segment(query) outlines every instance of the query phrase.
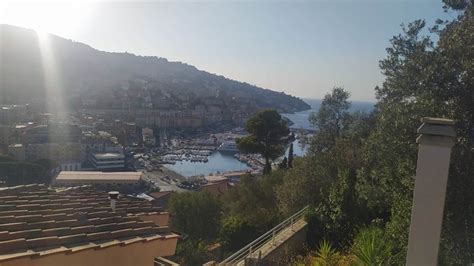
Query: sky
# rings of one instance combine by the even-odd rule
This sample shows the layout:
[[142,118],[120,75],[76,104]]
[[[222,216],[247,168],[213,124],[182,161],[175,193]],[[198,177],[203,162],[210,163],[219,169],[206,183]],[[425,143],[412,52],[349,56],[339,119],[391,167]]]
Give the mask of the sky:
[[335,86],[342,86],[351,92],[351,100],[374,101],[374,86],[382,84],[384,79],[378,65],[386,55],[385,49],[390,46],[389,40],[402,32],[401,23],[406,24],[416,19],[425,19],[430,26],[438,18],[454,18],[455,14],[443,12],[441,0],[418,0],[406,1],[396,0],[296,1],[286,2],[266,0],[244,1],[181,1],[167,2],[149,1],[145,2],[133,1],[112,2],[108,1],[71,1],[51,2],[37,1],[33,2],[0,0],[0,23],[15,25],[50,33],[72,40],[85,43],[97,49],[112,52],[127,52],[136,54],[163,57],[171,61],[181,61],[195,66],[200,69],[276,91],[280,91],[303,98],[321,98]]

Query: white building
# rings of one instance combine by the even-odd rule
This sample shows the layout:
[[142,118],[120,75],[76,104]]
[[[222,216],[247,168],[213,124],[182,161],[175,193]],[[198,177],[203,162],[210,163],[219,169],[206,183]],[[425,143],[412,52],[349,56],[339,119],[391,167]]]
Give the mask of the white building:
[[90,156],[90,161],[94,167],[95,168],[99,170],[116,169],[124,168],[125,166],[125,157],[123,153],[114,153],[110,152],[108,153],[92,153]]

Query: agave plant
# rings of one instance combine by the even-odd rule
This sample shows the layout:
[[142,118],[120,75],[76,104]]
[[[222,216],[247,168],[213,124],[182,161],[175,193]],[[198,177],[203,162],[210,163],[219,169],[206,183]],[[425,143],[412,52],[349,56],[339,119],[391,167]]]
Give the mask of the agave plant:
[[339,265],[339,262],[341,258],[341,256],[331,245],[328,241],[324,240],[320,243],[320,244],[315,256],[313,263],[314,266],[332,266]]
[[356,237],[354,242],[351,248],[351,252],[354,257],[353,265],[372,265],[383,266],[387,265],[391,265],[394,261],[396,255],[392,254],[393,247],[391,243],[386,238],[383,230],[377,227],[373,226],[361,230]]

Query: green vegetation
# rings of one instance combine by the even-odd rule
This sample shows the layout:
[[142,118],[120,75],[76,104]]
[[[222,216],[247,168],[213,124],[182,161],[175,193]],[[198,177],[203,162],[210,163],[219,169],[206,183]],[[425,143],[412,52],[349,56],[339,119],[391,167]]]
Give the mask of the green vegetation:
[[[439,259],[440,265],[466,265],[474,259],[474,252],[470,245],[474,240],[474,235],[470,229],[474,227],[474,195],[471,191],[474,184],[474,100],[473,94],[474,82],[474,7],[471,1],[456,1],[446,0],[446,8],[456,10],[458,17],[450,21],[440,21],[428,32],[424,21],[416,21],[404,27],[404,33],[391,39],[391,47],[387,49],[387,57],[380,62],[380,67],[386,78],[382,86],[375,89],[378,102],[373,113],[349,113],[349,93],[342,88],[335,88],[325,97],[319,112],[311,116],[311,122],[319,129],[309,143],[309,151],[306,157],[292,159],[292,167],[283,167],[260,178],[243,178],[241,182],[218,202],[222,207],[219,232],[216,239],[223,244],[223,254],[228,254],[250,241],[283,218],[308,205],[312,207],[306,218],[309,222],[308,243],[310,249],[318,250],[296,264],[307,263],[314,265],[401,265],[405,262],[417,154],[416,133],[421,117],[445,117],[455,120],[458,142],[453,149],[446,200]],[[278,154],[282,156],[281,142],[276,142],[285,134],[279,134],[266,146],[262,137],[275,127],[277,132],[285,132],[278,116],[272,113],[261,113],[249,123],[250,137],[239,141],[240,146],[255,151],[259,150],[269,161]],[[321,244],[317,246],[324,238],[328,241]]]
[[293,166],[294,154],[293,147],[293,143],[291,143],[289,148],[288,155],[287,164],[287,168],[292,168]]
[[0,158],[0,179],[7,184],[5,185],[12,186],[26,184],[36,183],[49,184],[51,180],[50,177],[50,172],[56,167],[56,163],[52,161],[48,160],[39,160],[35,162],[19,162],[12,158],[7,156],[2,155]]
[[198,240],[211,240],[216,238],[219,227],[221,208],[216,198],[207,193],[201,192],[197,193],[189,192],[183,193],[176,193],[171,196],[169,203],[169,210],[173,216],[172,221],[175,229],[188,234],[190,238]]
[[315,255],[314,265],[317,266],[336,266],[341,264],[342,257],[341,257],[340,253],[333,248],[326,240],[323,240],[320,245]]
[[352,246],[350,251],[354,256],[354,260],[353,265],[392,265],[395,257],[392,253],[393,248],[391,244],[387,239],[383,230],[377,227],[374,226],[362,229],[357,235]]
[[169,210],[172,216],[172,224],[174,229],[186,235],[187,239],[179,242],[174,259],[182,265],[201,265],[212,258],[207,249],[207,245],[212,243],[217,237],[221,215],[221,206],[217,199],[208,193],[200,192],[185,192],[183,193],[176,193],[171,196],[169,203]]
[[249,134],[249,136],[237,139],[237,144],[240,151],[247,153],[259,153],[265,158],[265,164],[264,173],[269,173],[271,170],[271,162],[282,155],[285,149],[285,145],[288,141],[290,131],[286,122],[276,110],[264,110],[249,119],[246,124],[246,129]]

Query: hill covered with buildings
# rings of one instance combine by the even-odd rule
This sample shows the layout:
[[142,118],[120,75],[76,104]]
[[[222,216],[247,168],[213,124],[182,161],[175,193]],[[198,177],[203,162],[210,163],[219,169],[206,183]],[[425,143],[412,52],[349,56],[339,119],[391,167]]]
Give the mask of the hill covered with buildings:
[[213,106],[219,107],[221,112],[240,113],[266,108],[273,108],[283,112],[305,111],[311,107],[300,99],[281,92],[277,92],[209,73],[187,64],[179,62],[171,62],[164,58],[148,56],[139,56],[128,53],[114,53],[99,51],[85,44],[52,35],[40,37],[35,31],[8,25],[0,25],[0,53],[2,62],[0,70],[0,80],[2,89],[0,93],[0,104],[8,104],[22,102],[49,97],[48,91],[59,91],[71,108],[130,109],[199,110]]

